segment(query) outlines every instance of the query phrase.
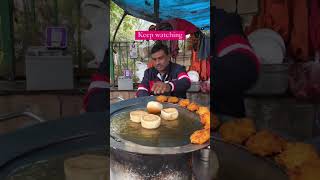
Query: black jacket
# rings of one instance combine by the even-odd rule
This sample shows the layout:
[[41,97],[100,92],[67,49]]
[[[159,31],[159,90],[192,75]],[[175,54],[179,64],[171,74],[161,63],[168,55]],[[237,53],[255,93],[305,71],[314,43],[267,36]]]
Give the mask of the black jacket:
[[211,35],[214,40],[211,43],[211,47],[214,47],[212,52],[213,56],[211,66],[211,100],[213,109],[216,113],[239,117],[245,117],[244,95],[246,91],[254,85],[257,79],[260,67],[258,58],[252,49],[243,31],[240,16],[233,13],[226,13],[225,11],[212,7],[211,14],[211,24],[213,24],[211,31]]
[[167,73],[162,77],[158,71],[153,67],[148,69],[145,71],[143,79],[139,85],[137,93],[136,92],[137,97],[148,96],[153,95],[153,91],[152,93],[151,90],[152,87],[155,82],[160,81],[167,83],[171,86],[171,92],[163,94],[169,96],[175,96],[181,98],[186,98],[186,93],[189,88],[190,88],[191,84],[190,78],[189,77],[185,69],[185,67],[175,63],[171,62],[170,62],[167,68]]

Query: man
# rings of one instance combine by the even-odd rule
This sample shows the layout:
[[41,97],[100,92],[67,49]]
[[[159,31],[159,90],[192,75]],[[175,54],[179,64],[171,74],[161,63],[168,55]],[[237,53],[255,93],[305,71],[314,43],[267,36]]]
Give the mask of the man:
[[212,102],[214,113],[235,117],[245,117],[246,115],[244,101],[244,93],[255,84],[259,73],[260,66],[258,58],[252,49],[243,31],[242,26],[241,19],[239,15],[232,13],[228,13],[223,10],[212,7],[211,14],[211,23],[213,27],[211,30],[211,37],[214,39],[211,42],[211,47],[214,47],[212,52],[213,56],[211,65],[211,94],[210,101]]
[[102,62],[99,67],[98,71],[91,76],[91,82],[86,94],[84,97],[82,111],[87,112],[107,112],[109,109],[110,99],[109,78],[108,80],[109,73],[108,75],[109,61],[109,47],[105,52],[105,54]]
[[186,71],[184,66],[179,65],[170,61],[169,50],[167,46],[159,42],[158,42],[151,48],[151,57],[154,62],[154,67],[149,68],[145,71],[143,79],[138,88],[136,95],[138,97],[163,94],[169,96],[175,96],[181,98],[186,98],[186,91],[191,87],[191,82],[189,77]]
[[[258,58],[252,49],[243,31],[240,17],[232,13],[227,13],[224,11],[211,6],[211,37],[212,57],[210,71],[211,89],[209,85],[204,85],[203,91],[211,93],[210,102],[215,113],[235,117],[246,117],[244,102],[244,93],[254,85],[258,77],[260,66]],[[146,70],[144,78],[138,89],[137,97],[152,95],[162,94],[186,98],[186,91],[190,86],[190,80],[183,67],[169,61],[168,48],[156,48],[161,45],[156,45],[152,51],[152,58],[156,59],[158,66]],[[168,77],[158,76],[158,74],[163,75],[167,73]]]
[[[202,91],[205,92],[210,93],[210,101],[214,112],[220,115],[235,117],[245,117],[246,115],[244,101],[244,93],[253,86],[257,79],[260,67],[259,61],[256,55],[252,49],[243,31],[242,26],[241,19],[239,15],[232,13],[228,13],[223,10],[211,7],[211,16],[210,20],[212,25],[211,32],[211,42],[210,46],[213,47],[211,53],[210,73],[211,87],[208,81],[202,84]],[[185,23],[180,23],[174,20],[176,26],[171,26],[172,30],[188,30],[190,26],[184,26]],[[172,21],[168,19],[163,25],[159,24],[156,26],[160,27],[165,26],[167,23]],[[196,33],[197,31],[195,27],[194,30],[189,33]]]

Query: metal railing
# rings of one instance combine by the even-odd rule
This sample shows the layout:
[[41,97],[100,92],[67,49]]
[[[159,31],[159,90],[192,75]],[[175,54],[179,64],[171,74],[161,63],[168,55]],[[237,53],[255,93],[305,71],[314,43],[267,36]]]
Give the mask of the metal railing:
[[[110,67],[111,84],[113,85],[117,85],[117,79],[118,77],[123,75],[123,71],[125,70],[129,70],[132,74],[131,74],[134,79],[134,83],[139,83],[139,81],[133,77],[135,77],[136,73],[135,74],[136,68],[136,61],[140,61],[144,63],[148,63],[151,57],[150,58],[150,53],[149,53],[152,47],[153,43],[149,41],[133,41],[129,42],[127,41],[125,42],[111,42],[109,46],[113,48],[112,49],[110,56],[110,63],[111,69]],[[133,58],[135,59],[130,58],[129,53],[130,55],[130,46],[134,43],[138,46],[143,44],[144,43],[145,48],[147,48],[148,55],[145,57],[141,57],[140,54],[140,50],[138,47],[138,58]],[[186,56],[187,46],[187,42],[185,41],[180,41],[179,45],[180,51],[183,61],[181,62],[177,62],[175,58],[173,61],[186,66],[190,61],[189,62],[190,58]],[[117,54],[117,59],[114,59],[114,54]]]

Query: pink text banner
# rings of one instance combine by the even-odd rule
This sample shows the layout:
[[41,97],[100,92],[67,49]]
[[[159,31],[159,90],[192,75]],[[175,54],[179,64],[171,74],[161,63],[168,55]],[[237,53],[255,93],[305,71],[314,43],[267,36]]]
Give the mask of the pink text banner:
[[185,32],[183,31],[135,31],[135,40],[184,40],[186,39]]

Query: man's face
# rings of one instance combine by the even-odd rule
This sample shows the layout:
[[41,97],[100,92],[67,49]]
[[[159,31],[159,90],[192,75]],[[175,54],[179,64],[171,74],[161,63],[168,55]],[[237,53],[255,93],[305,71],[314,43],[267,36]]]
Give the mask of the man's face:
[[151,55],[152,58],[155,62],[155,68],[160,72],[164,72],[166,68],[169,64],[170,60],[169,56],[166,54],[165,53],[163,50],[160,50],[156,52]]

